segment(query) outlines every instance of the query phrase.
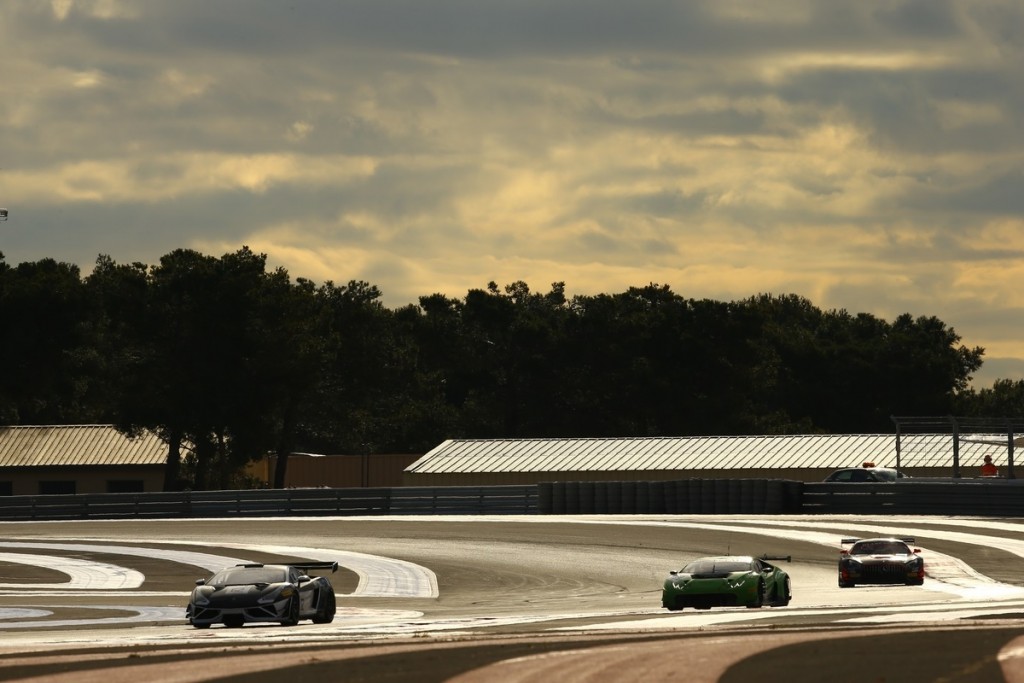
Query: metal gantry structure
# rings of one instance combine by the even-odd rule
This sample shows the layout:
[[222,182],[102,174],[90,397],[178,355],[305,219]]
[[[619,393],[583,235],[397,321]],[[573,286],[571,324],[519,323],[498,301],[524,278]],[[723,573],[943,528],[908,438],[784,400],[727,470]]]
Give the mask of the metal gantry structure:
[[903,440],[907,435],[927,433],[949,434],[951,438],[953,478],[961,478],[960,448],[961,443],[976,444],[987,444],[1006,447],[1007,479],[1015,479],[1014,456],[1016,446],[1024,446],[1024,417],[1002,417],[990,418],[949,416],[933,417],[903,417],[891,416],[896,428],[896,454],[897,468],[901,467],[901,457]]

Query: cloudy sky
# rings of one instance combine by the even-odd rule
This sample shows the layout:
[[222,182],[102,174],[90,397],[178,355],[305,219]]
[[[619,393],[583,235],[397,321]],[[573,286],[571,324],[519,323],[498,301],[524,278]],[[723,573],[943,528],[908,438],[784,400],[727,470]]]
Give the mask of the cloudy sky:
[[987,353],[975,386],[1024,375],[1024,0],[1002,0],[174,0],[2,0],[0,6],[0,200],[11,218],[0,226],[0,248],[10,265],[48,257],[79,264],[87,275],[99,254],[152,264],[177,247],[219,256],[247,245],[292,274],[319,282],[364,280],[381,288],[386,306],[399,307],[435,291],[461,299],[469,289],[524,280],[537,292],[563,280],[568,294],[616,293],[654,281],[685,297],[729,301],[763,293],[803,295],[820,308],[865,312],[890,320],[901,314],[937,316]]

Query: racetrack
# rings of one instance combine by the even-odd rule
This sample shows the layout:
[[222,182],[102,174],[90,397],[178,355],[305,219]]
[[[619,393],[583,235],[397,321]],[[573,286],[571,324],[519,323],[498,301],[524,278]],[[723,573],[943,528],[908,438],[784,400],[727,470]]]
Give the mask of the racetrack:
[[[822,680],[822,670],[835,680],[1024,681],[1024,576],[1018,571],[1024,552],[1024,521],[934,518],[664,516],[319,518],[0,523],[0,679],[116,682],[140,679],[191,681],[280,679],[285,671],[304,680],[388,681],[599,680],[678,680],[684,670],[688,680]],[[184,622],[184,605],[193,581],[228,563],[295,559],[338,560],[343,569],[331,577],[340,598],[334,623],[194,630]],[[794,597],[789,607],[670,612],[660,609],[660,585],[666,573],[697,556],[728,553],[790,555]],[[861,586],[840,590],[836,584],[836,554],[841,536],[914,535],[928,565],[924,587]],[[866,679],[848,664],[857,651],[885,669],[885,676]]]

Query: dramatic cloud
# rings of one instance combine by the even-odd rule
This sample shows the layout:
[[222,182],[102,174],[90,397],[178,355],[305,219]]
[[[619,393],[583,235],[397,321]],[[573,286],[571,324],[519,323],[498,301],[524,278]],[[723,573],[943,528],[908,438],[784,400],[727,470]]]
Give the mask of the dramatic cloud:
[[1024,337],[1017,326],[1024,302],[1024,5],[1017,0],[782,0],[764,5],[741,0],[435,0],[174,0],[8,0],[0,4],[4,94],[0,102],[0,202],[12,215],[0,230],[0,249],[10,264],[50,257],[90,269],[97,256],[151,263],[180,246],[219,255],[247,245],[298,276],[320,281],[366,280],[383,290],[386,305],[400,306],[437,291],[460,298],[471,288],[523,280],[539,291],[564,280],[569,294],[611,293],[656,281],[687,297],[733,300],[764,292],[801,294],[817,305],[892,318],[901,313],[938,316],[987,355],[978,384],[1024,376]]

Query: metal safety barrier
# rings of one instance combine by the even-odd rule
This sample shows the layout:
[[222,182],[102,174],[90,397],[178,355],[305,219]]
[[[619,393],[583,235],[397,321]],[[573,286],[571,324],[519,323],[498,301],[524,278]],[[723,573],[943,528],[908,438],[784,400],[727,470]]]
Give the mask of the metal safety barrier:
[[146,518],[204,518],[294,516],[353,516],[419,514],[533,514],[537,512],[537,487],[532,485],[513,486],[461,487],[435,487],[275,489],[104,494],[13,496],[0,497],[0,520],[13,521],[32,520]]
[[269,489],[228,491],[18,496],[0,497],[0,521],[83,519],[264,517],[277,516],[459,515],[546,514],[721,514],[769,515],[782,514],[848,514],[1024,516],[1024,480],[920,479],[890,483],[812,483],[775,479],[719,479],[656,481],[554,481],[534,485],[362,488]]

